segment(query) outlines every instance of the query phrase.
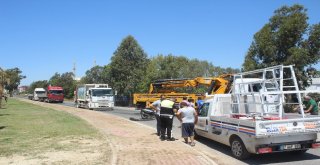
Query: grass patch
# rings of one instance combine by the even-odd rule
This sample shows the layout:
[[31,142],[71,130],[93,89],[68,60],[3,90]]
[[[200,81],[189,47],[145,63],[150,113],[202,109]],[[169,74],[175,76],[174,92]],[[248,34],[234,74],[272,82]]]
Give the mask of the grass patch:
[[97,130],[80,118],[73,116],[65,112],[58,111],[38,106],[13,99],[9,99],[5,109],[0,109],[0,156],[9,156],[13,154],[34,154],[45,151],[56,150],[67,150],[77,146],[77,144],[67,145],[60,143],[61,141],[66,140],[83,138],[88,139],[93,138],[101,138],[101,136]]

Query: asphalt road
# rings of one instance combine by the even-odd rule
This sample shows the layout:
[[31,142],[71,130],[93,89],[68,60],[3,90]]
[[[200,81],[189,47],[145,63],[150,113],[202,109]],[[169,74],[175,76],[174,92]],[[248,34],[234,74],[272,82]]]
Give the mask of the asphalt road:
[[[197,145],[201,145],[205,148],[206,152],[215,153],[218,157],[218,163],[221,162],[224,164],[235,164],[239,165],[246,164],[261,164],[284,165],[302,165],[300,164],[307,165],[316,165],[320,164],[320,149],[312,149],[303,154],[297,155],[290,153],[278,153],[258,155],[254,155],[249,159],[244,161],[240,161],[236,159],[231,156],[231,152],[229,147],[205,138],[199,138]],[[140,119],[140,111],[133,109],[135,108],[119,107],[115,107],[115,109],[111,111],[101,111],[101,113],[106,113],[122,117],[128,119],[133,118]],[[181,133],[180,132],[180,128],[177,127],[181,126],[179,122],[175,117],[173,127],[173,137],[180,137]],[[134,121],[154,128],[155,128],[156,122],[155,120],[151,120],[147,121]],[[64,102],[63,105],[70,106],[74,106],[73,102]],[[156,134],[156,128],[155,131]]]

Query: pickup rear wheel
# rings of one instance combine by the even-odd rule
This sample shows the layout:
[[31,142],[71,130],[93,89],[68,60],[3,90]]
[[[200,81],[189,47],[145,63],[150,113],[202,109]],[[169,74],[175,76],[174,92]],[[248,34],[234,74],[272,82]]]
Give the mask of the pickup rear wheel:
[[241,139],[237,137],[236,137],[231,140],[231,150],[234,157],[241,160],[248,158],[250,155]]

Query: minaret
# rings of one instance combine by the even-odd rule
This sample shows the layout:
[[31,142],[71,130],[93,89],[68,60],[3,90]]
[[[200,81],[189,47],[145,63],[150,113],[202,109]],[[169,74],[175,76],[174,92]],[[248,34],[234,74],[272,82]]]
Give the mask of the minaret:
[[76,63],[74,61],[73,66],[73,76],[74,76],[73,78],[75,81],[76,77]]

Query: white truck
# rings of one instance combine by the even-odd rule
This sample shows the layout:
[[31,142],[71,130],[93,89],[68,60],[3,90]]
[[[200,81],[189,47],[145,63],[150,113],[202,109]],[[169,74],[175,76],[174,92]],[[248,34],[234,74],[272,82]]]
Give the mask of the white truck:
[[[259,154],[288,151],[298,153],[303,153],[312,148],[320,148],[320,143],[317,139],[317,135],[320,131],[320,116],[304,114],[301,98],[302,94],[316,91],[299,91],[297,82],[293,68],[293,66],[283,66],[281,65],[249,72],[241,73],[234,75],[233,88],[231,94],[216,94],[212,96],[207,96],[207,99],[199,110],[199,118],[195,128],[196,135],[202,136],[224,144],[231,147],[232,155],[238,159],[246,159],[252,154]],[[284,111],[284,107],[288,107],[292,109],[298,106],[301,112]],[[290,101],[292,97],[296,97],[297,102]]]
[[46,100],[47,97],[47,93],[45,89],[43,88],[35,88],[34,91],[33,96],[33,100],[38,101],[42,101]]
[[101,109],[106,109],[113,110],[114,106],[114,96],[113,89],[106,84],[85,84],[77,86],[75,93],[75,106],[79,108],[80,107],[89,109],[93,109],[97,110]]

